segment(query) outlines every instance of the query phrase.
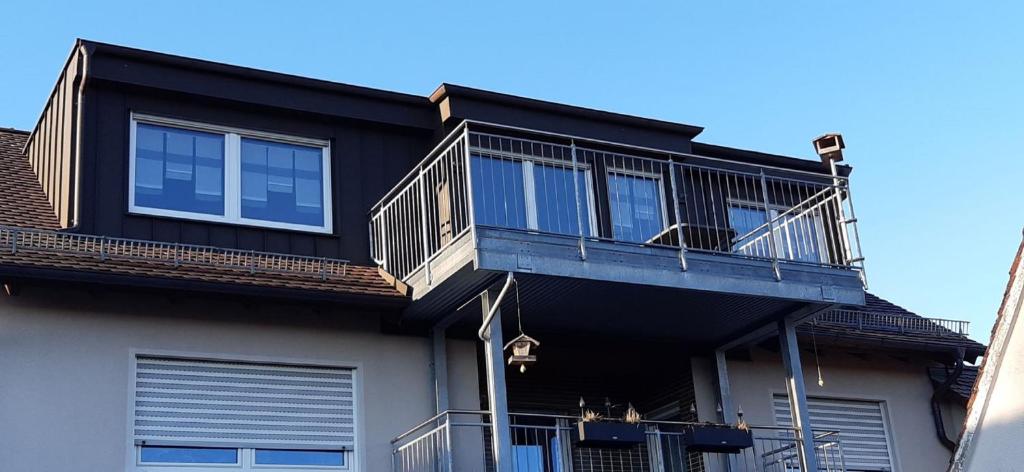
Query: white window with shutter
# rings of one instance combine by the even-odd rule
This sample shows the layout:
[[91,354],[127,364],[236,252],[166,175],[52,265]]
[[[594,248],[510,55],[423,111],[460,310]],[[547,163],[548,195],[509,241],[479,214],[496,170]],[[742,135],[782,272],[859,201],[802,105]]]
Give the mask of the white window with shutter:
[[168,472],[236,469],[269,472],[308,469],[348,470],[352,468],[356,439],[355,421],[356,399],[354,392],[355,370],[350,368],[136,356],[132,428],[136,470],[142,472]]
[[[808,397],[807,401],[812,428],[815,432],[838,431],[846,470],[850,472],[862,472],[894,471],[893,455],[890,444],[891,435],[884,403],[877,401],[871,401]],[[774,395],[774,410],[776,425],[786,427],[793,427],[789,403],[787,395]]]

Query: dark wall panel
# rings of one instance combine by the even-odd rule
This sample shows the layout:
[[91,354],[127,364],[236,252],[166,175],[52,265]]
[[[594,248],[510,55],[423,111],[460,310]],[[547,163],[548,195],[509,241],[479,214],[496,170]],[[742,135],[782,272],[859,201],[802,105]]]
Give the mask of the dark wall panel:
[[[380,125],[206,98],[111,84],[96,79],[89,87],[86,157],[89,162],[84,168],[83,231],[118,237],[126,237],[323,257],[345,258],[357,263],[369,264],[368,215],[373,204],[388,191],[429,151],[431,134],[423,130]],[[130,117],[133,112],[248,129],[329,140],[331,144],[331,171],[334,232],[329,235],[132,214],[128,212]]]

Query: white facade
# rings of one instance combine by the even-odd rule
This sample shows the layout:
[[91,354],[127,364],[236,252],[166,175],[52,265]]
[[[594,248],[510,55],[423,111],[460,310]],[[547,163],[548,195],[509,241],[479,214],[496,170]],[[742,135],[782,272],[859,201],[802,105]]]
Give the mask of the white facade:
[[[19,296],[0,297],[0,433],[0,470],[7,472],[38,471],[134,471],[135,459],[130,416],[134,355],[139,352],[249,361],[342,365],[356,368],[356,471],[386,470],[390,467],[391,439],[435,413],[429,338],[380,334],[378,314],[307,308],[254,300],[250,304],[173,294],[97,292],[27,286]],[[450,401],[452,408],[479,409],[479,397],[475,346],[469,341],[447,341]]]

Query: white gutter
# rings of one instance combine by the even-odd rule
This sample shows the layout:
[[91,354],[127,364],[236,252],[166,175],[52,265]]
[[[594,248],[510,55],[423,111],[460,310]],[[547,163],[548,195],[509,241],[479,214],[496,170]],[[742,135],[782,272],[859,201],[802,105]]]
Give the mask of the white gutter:
[[514,276],[513,272],[508,272],[505,283],[495,300],[490,301],[490,309],[485,318],[482,325],[478,331],[478,337],[483,341],[489,341],[489,334],[485,334],[487,331],[495,315],[500,308],[500,304],[514,280]]

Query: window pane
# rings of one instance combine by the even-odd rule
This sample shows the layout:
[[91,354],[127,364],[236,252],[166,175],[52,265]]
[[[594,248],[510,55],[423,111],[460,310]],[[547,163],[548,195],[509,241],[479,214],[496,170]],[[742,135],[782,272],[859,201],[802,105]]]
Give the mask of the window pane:
[[135,186],[135,205],[141,207],[218,215],[224,215],[224,135],[139,123],[136,129]]
[[520,161],[484,157],[473,155],[472,160],[473,197],[475,224],[515,228],[527,228],[523,166]]
[[280,143],[247,138],[242,138],[241,143],[241,173],[242,218],[324,227],[325,218],[323,197],[324,185],[322,148]]
[[202,448],[141,446],[141,462],[152,463],[195,463],[218,464],[234,464],[238,462],[238,450],[231,448]]
[[764,207],[756,203],[731,203],[728,208],[728,215],[731,228],[735,231],[733,251],[752,256],[763,257],[772,257],[770,239],[767,235],[769,229],[764,225],[768,222]]
[[609,203],[614,237],[619,240],[637,242],[646,242],[665,229],[663,221],[663,215],[660,188],[660,179],[656,178],[617,173],[611,173],[609,177]]
[[255,459],[257,464],[279,465],[304,465],[327,466],[345,466],[345,453],[341,451],[320,451],[286,450],[256,449],[255,454]]
[[[537,229],[550,232],[575,235],[579,233],[579,221],[577,217],[576,194],[573,189],[573,174],[571,168],[550,165],[534,164],[533,169],[534,195],[537,213]],[[590,214],[586,171],[580,170],[577,173],[576,184],[579,190],[580,200],[580,212],[583,216],[582,221],[585,236],[590,236]]]

